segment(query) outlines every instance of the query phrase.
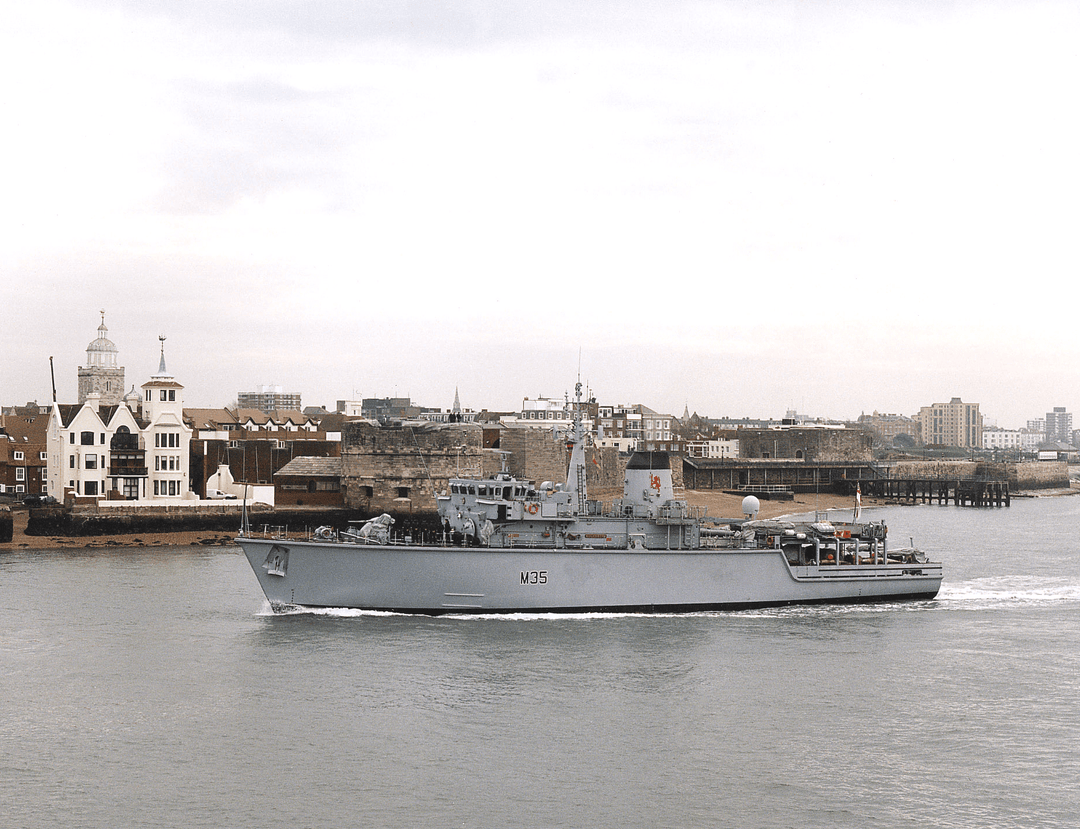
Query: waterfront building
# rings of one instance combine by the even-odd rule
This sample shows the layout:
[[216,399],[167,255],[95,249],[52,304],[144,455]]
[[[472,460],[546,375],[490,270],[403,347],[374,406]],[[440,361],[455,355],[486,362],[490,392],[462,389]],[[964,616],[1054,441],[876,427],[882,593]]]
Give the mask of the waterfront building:
[[77,497],[159,501],[173,501],[191,497],[188,460],[191,431],[182,421],[183,388],[167,370],[162,336],[159,369],[142,388],[142,395],[124,397],[117,403],[106,403],[98,392],[91,392],[78,404],[54,404],[50,412],[46,435],[47,458],[46,485],[47,492],[62,500],[65,490]]
[[36,413],[0,415],[0,494],[13,494],[17,499],[29,495],[48,495],[46,473],[47,449],[45,439],[48,418],[47,414],[40,414]]
[[[160,337],[161,351],[158,372],[142,385],[144,395],[142,413],[144,422],[143,435],[149,456],[153,458],[154,474],[149,482],[153,497],[184,497],[189,489],[189,448],[192,430],[184,421],[182,392],[183,388],[167,370],[164,352],[164,337]],[[151,439],[155,448],[149,452]]]
[[923,441],[925,445],[965,448],[982,448],[983,420],[978,403],[963,403],[960,397],[954,397],[947,403],[940,403],[922,407],[918,416]]

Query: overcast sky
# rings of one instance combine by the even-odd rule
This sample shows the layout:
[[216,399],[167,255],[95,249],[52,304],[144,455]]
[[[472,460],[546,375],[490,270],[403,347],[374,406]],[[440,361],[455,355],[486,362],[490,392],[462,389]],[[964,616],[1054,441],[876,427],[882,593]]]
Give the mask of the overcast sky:
[[1075,3],[912,0],[625,2],[266,0],[37,0],[8,7],[0,36],[4,112],[0,255],[0,403],[50,400],[49,357],[53,356],[60,402],[76,400],[76,374],[104,310],[129,386],[144,383],[157,368],[159,333],[188,406],[221,406],[261,384],[280,384],[312,406],[360,396],[410,395],[422,405],[449,407],[458,387],[464,407],[515,410],[524,396],[562,396],[580,376],[603,403],[641,403],[672,413],[768,417],[788,410],[836,418],[875,410],[908,414],[955,396],[980,403],[986,421],[1014,429],[1060,404],[1080,414],[1078,296],[1080,205],[1080,7]]

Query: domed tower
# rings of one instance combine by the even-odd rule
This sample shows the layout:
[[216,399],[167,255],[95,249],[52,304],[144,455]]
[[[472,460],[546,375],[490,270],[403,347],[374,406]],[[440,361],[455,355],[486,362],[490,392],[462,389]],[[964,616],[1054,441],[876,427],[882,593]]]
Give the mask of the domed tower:
[[106,311],[102,310],[97,338],[86,347],[87,354],[86,365],[78,369],[78,402],[83,403],[90,394],[99,394],[101,405],[120,405],[125,391],[124,368],[118,365],[118,350],[114,343],[107,338],[108,330],[104,321]]

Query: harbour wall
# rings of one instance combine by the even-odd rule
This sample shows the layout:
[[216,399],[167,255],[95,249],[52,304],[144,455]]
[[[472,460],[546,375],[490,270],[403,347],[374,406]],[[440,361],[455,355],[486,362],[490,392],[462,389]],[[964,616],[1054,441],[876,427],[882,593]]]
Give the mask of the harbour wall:
[[1067,464],[1061,460],[1056,462],[1039,462],[1015,464],[1008,464],[1010,484],[1015,486],[1016,490],[1028,490],[1070,488],[1070,478]]
[[[82,507],[70,508],[60,504],[31,508],[25,533],[27,536],[84,537],[111,535],[136,535],[144,533],[201,532],[238,533],[242,523],[242,510],[238,507],[135,506],[102,510]],[[321,526],[331,526],[340,531],[381,513],[340,508],[278,508],[248,504],[248,522],[252,531],[257,533],[266,528],[286,528],[290,531],[303,532]],[[395,520],[393,531],[397,534],[433,533],[442,529],[435,509],[415,512],[387,510]],[[3,524],[0,519],[0,542]]]
[[1011,491],[1069,488],[1068,464],[1062,461],[1014,463],[994,463],[978,461],[911,461],[894,463],[888,466],[888,478],[899,480],[990,480],[1008,482]]
[[[236,532],[240,527],[242,515],[240,506],[136,506],[117,506],[99,510],[92,506],[68,506],[58,504],[30,508],[26,532],[27,536],[92,536],[105,535],[197,531],[219,531]],[[248,505],[249,517],[271,512],[270,508],[259,505]]]

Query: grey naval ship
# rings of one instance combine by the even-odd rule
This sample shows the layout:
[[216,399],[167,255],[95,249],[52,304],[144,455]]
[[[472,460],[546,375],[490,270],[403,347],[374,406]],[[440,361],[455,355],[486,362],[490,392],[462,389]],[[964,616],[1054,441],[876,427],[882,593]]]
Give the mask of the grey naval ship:
[[244,529],[237,539],[274,611],[305,607],[346,608],[435,615],[466,614],[621,612],[645,613],[743,609],[798,604],[923,600],[935,598],[942,580],[942,567],[914,548],[890,550],[884,522],[756,520],[755,498],[745,499],[743,519],[710,518],[703,510],[675,497],[668,454],[635,451],[626,466],[623,496],[606,508],[586,495],[585,430],[578,405],[568,443],[571,455],[566,482],[534,485],[504,472],[485,478],[456,477],[435,501],[443,524],[442,543],[416,543],[391,537],[392,517],[384,514],[343,533],[323,526],[308,540],[261,536]]

